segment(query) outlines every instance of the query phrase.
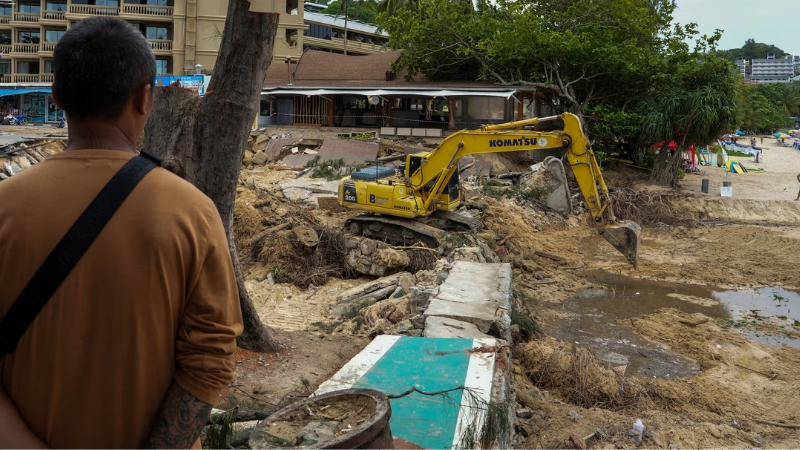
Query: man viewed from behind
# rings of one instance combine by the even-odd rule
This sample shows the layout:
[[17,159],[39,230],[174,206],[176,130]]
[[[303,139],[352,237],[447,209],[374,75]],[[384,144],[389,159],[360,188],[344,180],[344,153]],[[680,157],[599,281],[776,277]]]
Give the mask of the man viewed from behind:
[[[159,167],[148,173],[132,191],[20,339],[16,348],[0,361],[0,447],[34,444],[11,440],[30,430],[48,446],[76,448],[196,447],[211,408],[233,377],[235,340],[242,328],[236,283],[223,226],[213,202],[187,182]],[[152,109],[156,61],[147,41],[136,28],[115,18],[90,18],[73,25],[55,47],[53,96],[70,120],[68,150],[0,183],[0,317],[1,320],[54,247],[115,173],[135,155],[135,147]]]

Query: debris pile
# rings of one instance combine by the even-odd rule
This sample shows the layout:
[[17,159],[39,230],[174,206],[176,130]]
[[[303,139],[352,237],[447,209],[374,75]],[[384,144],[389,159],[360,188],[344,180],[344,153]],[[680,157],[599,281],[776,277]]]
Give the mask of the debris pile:
[[0,148],[0,181],[4,180],[15,175],[55,154],[63,152],[66,147],[66,140],[62,139],[45,139],[41,140],[28,140],[5,146]]

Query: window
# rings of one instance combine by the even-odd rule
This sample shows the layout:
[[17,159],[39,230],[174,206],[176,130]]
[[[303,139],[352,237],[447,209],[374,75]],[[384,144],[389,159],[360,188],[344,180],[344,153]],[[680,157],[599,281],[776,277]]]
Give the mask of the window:
[[304,31],[304,36],[307,36],[321,39],[330,40],[331,38],[331,31],[332,31],[330,27],[311,23],[312,24],[306,24],[309,28]]
[[11,62],[9,61],[3,61],[1,62],[0,63],[0,74],[10,74],[11,72]]
[[41,9],[39,4],[30,4],[20,3],[19,6],[19,12],[24,13],[32,13],[39,14]]
[[67,31],[63,30],[46,30],[45,33],[45,42],[58,42],[65,33]]
[[18,37],[18,42],[28,44],[40,44],[40,33],[37,31],[20,31]]
[[24,74],[39,74],[39,61],[18,61],[17,73]]
[[158,58],[160,59],[156,59],[156,73],[159,75],[169,75],[171,72],[169,66],[170,61],[167,59]]
[[11,43],[11,35],[8,31],[4,33],[0,33],[0,45],[10,45]]
[[147,39],[162,40],[169,40],[169,35],[168,28],[164,27],[151,26],[147,26],[144,33]]
[[297,15],[298,13],[298,0],[286,0],[286,13],[290,15]]
[[11,16],[12,14],[12,8],[11,4],[4,4],[0,5],[0,15],[5,16]]
[[46,10],[51,11],[67,11],[67,2],[63,0],[48,0],[46,3]]
[[44,69],[43,73],[48,74],[50,74],[54,73],[53,70],[53,61],[51,60],[45,60],[44,63]]

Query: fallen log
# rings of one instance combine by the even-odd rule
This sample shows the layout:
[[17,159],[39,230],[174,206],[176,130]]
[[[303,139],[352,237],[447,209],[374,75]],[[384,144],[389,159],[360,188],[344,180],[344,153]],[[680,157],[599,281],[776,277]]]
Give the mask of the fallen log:
[[259,242],[268,236],[276,232],[284,229],[290,226],[289,222],[264,230],[248,241],[248,244],[252,246],[253,245]]
[[768,425],[785,428],[796,429],[800,429],[800,424],[786,424],[777,422],[754,419],[755,422]]
[[535,251],[534,255],[538,256],[553,260],[554,261],[559,262],[563,262],[567,261],[564,258],[551,254],[539,251]]

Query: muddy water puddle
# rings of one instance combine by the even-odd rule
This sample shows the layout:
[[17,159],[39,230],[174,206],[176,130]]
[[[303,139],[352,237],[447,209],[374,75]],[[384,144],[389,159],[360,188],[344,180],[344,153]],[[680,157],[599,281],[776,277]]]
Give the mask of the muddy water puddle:
[[767,322],[791,328],[792,324],[799,325],[800,317],[800,294],[778,288],[766,288],[737,291],[723,291],[709,287],[629,278],[598,271],[583,273],[588,281],[606,286],[605,289],[592,288],[581,291],[574,297],[555,307],[565,314],[565,318],[543,324],[547,333],[555,338],[588,346],[593,349],[598,358],[611,366],[625,366],[625,374],[666,378],[683,378],[699,373],[699,366],[692,360],[671,352],[667,347],[639,336],[624,324],[626,319],[653,313],[662,308],[674,308],[690,314],[700,313],[715,319],[724,319],[752,339],[771,344],[780,343],[800,347],[800,340],[774,335],[766,335],[747,330],[745,324]]

